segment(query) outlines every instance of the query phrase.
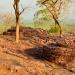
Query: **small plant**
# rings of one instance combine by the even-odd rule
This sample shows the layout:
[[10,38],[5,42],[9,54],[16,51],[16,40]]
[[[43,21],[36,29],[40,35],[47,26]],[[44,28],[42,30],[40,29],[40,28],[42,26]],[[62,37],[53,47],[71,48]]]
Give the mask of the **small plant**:
[[48,33],[58,33],[59,32],[59,28],[57,27],[51,27],[48,31]]

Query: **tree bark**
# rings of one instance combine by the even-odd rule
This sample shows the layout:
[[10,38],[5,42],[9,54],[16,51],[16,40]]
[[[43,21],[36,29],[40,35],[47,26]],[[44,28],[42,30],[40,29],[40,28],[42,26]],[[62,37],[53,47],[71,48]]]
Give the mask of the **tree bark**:
[[54,16],[53,18],[55,22],[55,28],[57,24],[58,25],[60,32],[60,39],[62,35],[62,29],[58,21]]
[[18,44],[19,40],[19,33],[20,35],[19,30],[19,22],[20,21],[16,22],[16,41]]
[[22,13],[23,13],[26,8],[22,8],[22,11],[20,13],[19,8],[19,4],[20,0],[14,0],[14,5],[13,6],[15,11],[16,21],[16,41],[18,44],[20,35],[19,29],[20,30],[19,18]]
[[20,17],[19,12],[20,14],[19,9],[19,4],[20,0],[14,0],[14,6],[16,19],[16,41],[18,44],[19,40],[19,33],[20,35],[19,28],[20,28],[19,25],[19,15]]

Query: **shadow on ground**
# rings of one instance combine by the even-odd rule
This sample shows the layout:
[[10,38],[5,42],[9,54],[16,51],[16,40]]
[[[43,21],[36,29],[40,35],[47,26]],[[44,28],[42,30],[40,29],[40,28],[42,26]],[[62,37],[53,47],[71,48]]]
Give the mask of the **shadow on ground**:
[[24,54],[22,55],[27,54],[29,56],[35,58],[33,59],[38,59],[43,60],[44,59],[43,54],[43,47],[38,47],[36,48],[32,48],[28,49],[21,53]]
[[69,49],[69,48],[62,45],[56,44],[49,44],[39,47],[27,49],[21,52],[20,51],[18,51],[24,55],[28,55],[28,56],[33,58],[36,59],[43,60],[47,60],[54,63],[59,64],[64,66],[70,62],[72,62],[75,58],[75,50],[71,49]]

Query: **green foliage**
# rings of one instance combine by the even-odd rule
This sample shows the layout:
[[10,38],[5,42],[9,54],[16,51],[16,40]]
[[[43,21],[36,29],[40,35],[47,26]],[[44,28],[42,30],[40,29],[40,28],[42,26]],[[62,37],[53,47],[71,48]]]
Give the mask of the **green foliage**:
[[48,33],[58,33],[59,32],[59,28],[57,27],[51,27],[48,31]]
[[42,19],[38,19],[38,20],[34,22],[34,28],[40,28],[49,30],[51,27],[53,23],[53,21],[51,19],[47,18],[43,18],[43,21]]
[[0,24],[0,33],[7,31],[8,28],[9,30],[10,26],[8,26]]
[[36,14],[34,15],[38,15],[37,16],[41,14],[48,14],[50,12],[46,9],[41,9],[43,10],[38,10]]

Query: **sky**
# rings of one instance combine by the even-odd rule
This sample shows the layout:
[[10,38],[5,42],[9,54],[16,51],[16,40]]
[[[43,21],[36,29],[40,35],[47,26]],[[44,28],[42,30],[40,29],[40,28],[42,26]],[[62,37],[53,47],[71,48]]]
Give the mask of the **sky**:
[[[22,5],[24,8],[27,7],[29,8],[25,10],[21,16],[23,16],[26,21],[30,21],[33,20],[34,14],[38,9],[38,7],[36,5],[36,0],[20,0],[20,7]],[[14,10],[12,5],[14,0],[1,0],[0,3],[0,12],[5,13],[12,13],[10,12],[14,13]],[[21,8],[20,9],[21,11]]]
[[[23,7],[28,7],[28,9],[24,11],[25,12],[21,15],[23,16],[25,21],[32,21],[34,16],[34,14],[39,8],[40,7],[36,6],[36,1],[38,0],[21,0],[20,2],[20,6],[22,3]],[[72,0],[72,3],[70,3],[70,6],[68,10],[69,10],[69,11],[62,15],[62,16],[61,20],[70,21],[68,22],[72,21],[71,22],[75,20],[75,0]],[[0,3],[0,12],[4,13],[8,12],[6,13],[12,13],[10,12],[14,13],[14,10],[12,4],[13,4],[13,0],[1,0]]]

